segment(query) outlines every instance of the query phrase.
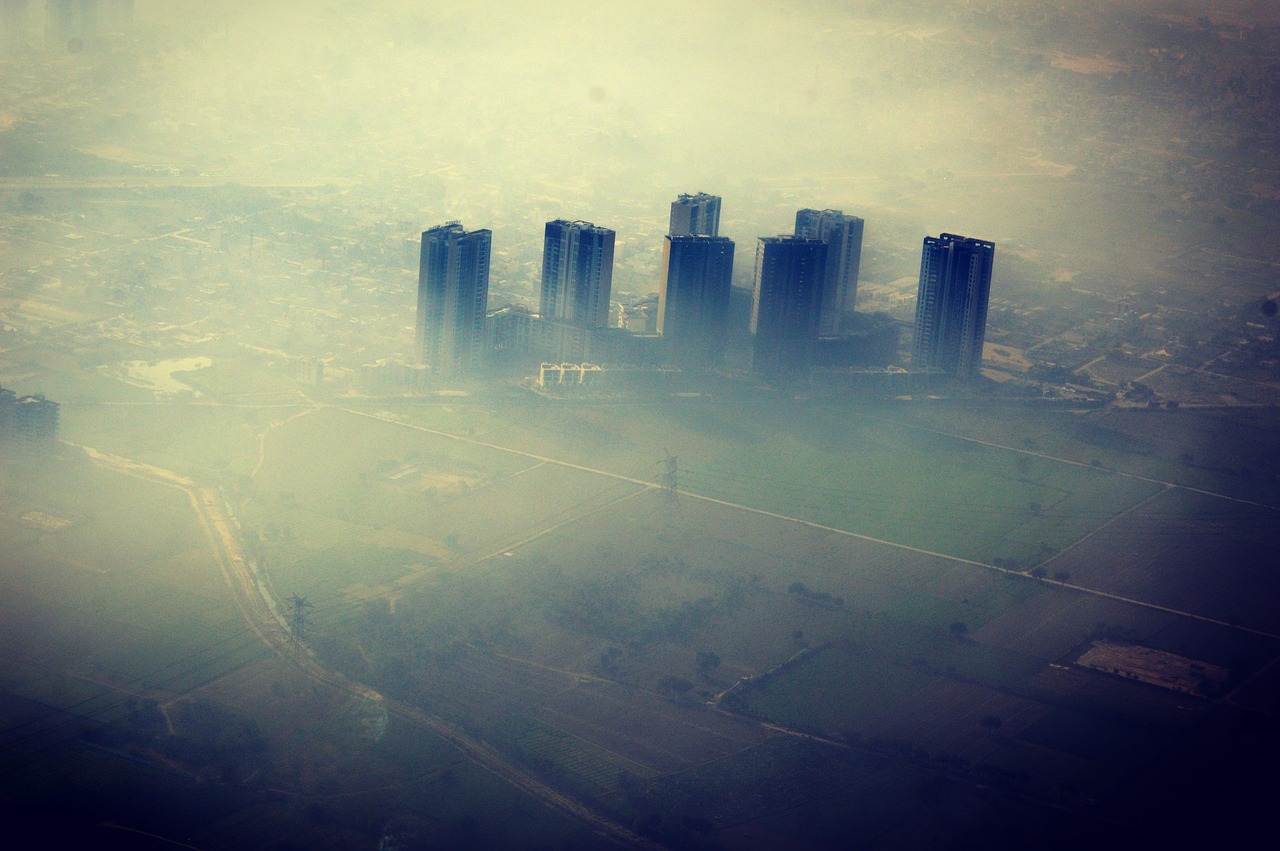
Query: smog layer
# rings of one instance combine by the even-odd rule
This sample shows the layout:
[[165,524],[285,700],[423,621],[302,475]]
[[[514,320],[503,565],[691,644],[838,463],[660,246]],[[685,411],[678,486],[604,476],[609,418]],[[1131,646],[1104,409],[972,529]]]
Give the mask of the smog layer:
[[[1280,16],[1263,2],[1034,2],[518,3],[137,3],[0,3],[0,384],[18,398],[56,402],[56,442],[28,444],[8,418],[0,430],[0,806],[8,824],[84,847],[309,848],[954,848],[1216,846],[1256,834],[1274,801],[1280,585],[1273,564],[1280,518],[1275,226],[1280,217]],[[769,387],[750,375],[745,310],[737,312],[724,370],[605,368],[599,385],[539,387],[537,362],[453,381],[415,371],[413,331],[421,231],[451,220],[494,231],[489,307],[537,308],[544,222],[583,219],[615,229],[614,320],[657,293],[670,201],[701,189],[723,197],[721,231],[739,246],[733,283],[748,302],[756,238],[790,231],[798,208],[839,209],[866,219],[857,317],[903,332],[875,369],[817,371],[804,387]],[[997,243],[982,379],[959,385],[907,373],[922,236],[948,231]],[[59,7],[99,9],[60,25]]]

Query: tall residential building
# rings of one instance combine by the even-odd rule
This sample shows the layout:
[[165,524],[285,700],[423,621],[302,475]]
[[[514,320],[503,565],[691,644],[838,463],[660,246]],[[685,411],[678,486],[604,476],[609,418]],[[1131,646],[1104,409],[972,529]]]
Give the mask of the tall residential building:
[[800,237],[817,238],[827,244],[827,280],[824,288],[819,331],[821,337],[838,335],[841,316],[844,312],[853,310],[856,303],[864,220],[856,216],[846,215],[841,211],[804,209],[796,212],[795,235]]
[[754,370],[769,378],[807,380],[819,328],[819,317],[826,277],[827,246],[819,239],[785,235],[759,238],[757,250],[753,302],[750,325],[753,341],[752,364]]
[[962,376],[976,375],[981,365],[995,245],[990,242],[945,233],[938,237],[924,237],[916,312],[912,364],[918,368],[934,368]]
[[540,307],[540,314],[545,320],[587,329],[604,328],[607,324],[610,302],[615,236],[613,230],[582,221],[555,220],[545,225]]
[[446,376],[463,375],[476,371],[482,362],[485,337],[485,320],[488,296],[491,231],[487,229],[468,231],[456,220],[430,229],[422,233],[416,320],[416,336],[419,361],[433,368],[436,374]]
[[669,235],[676,236],[691,235],[718,236],[721,201],[721,197],[700,192],[694,195],[681,194],[671,206]]
[[661,286],[659,291],[658,332],[667,340],[673,355],[706,364],[716,364],[723,356],[728,327],[734,248],[734,243],[724,236],[665,236]]

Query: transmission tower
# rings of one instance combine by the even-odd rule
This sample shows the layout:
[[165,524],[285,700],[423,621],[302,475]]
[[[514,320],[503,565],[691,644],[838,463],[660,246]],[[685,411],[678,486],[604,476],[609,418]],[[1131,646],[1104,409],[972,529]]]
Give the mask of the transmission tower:
[[307,599],[294,593],[288,600],[290,606],[288,616],[291,644],[301,644],[308,622],[308,613],[314,607]]
[[679,483],[678,457],[668,452],[662,463],[665,469],[662,479],[663,490],[670,501],[678,503],[679,495],[678,487]]

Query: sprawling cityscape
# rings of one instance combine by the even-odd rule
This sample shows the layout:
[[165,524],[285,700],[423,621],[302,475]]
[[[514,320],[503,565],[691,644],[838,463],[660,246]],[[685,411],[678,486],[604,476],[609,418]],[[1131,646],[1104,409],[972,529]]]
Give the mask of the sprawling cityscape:
[[1280,460],[1276,221],[1280,221],[1280,14],[1259,2],[964,0],[569,3],[267,0],[254,6],[184,0],[0,0],[0,811],[15,840],[103,848],[895,849],[1213,847],[1254,844],[1270,830],[1280,732]]

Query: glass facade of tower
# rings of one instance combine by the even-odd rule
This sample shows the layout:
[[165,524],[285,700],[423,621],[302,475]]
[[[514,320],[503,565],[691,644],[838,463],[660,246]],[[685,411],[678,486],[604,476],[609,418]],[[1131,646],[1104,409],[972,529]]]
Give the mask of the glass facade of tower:
[[541,289],[540,314],[544,319],[583,328],[603,328],[607,325],[612,280],[615,234],[613,230],[582,221],[555,220],[545,225]]
[[485,321],[488,296],[491,230],[466,231],[457,221],[423,231],[419,273],[416,332],[419,361],[443,376],[463,375],[475,372],[482,362],[485,338]]
[[750,326],[752,337],[752,366],[755,371],[769,379],[807,381],[818,333],[820,308],[825,284],[827,247],[821,240],[792,236],[760,237],[757,249],[753,302]]
[[915,322],[912,363],[915,368],[931,368],[962,376],[977,376],[981,364],[995,245],[990,242],[945,233],[938,237],[925,237],[923,244]]
[[700,192],[696,194],[682,194],[672,203],[669,229],[668,233],[672,236],[701,235],[714,237],[718,235],[721,201],[721,197]]
[[821,239],[827,246],[827,282],[824,288],[820,319],[819,335],[825,337],[838,335],[840,328],[840,320],[844,313],[853,310],[856,304],[857,290],[864,225],[864,220],[855,216],[845,215],[842,211],[805,209],[796,212],[795,236]]
[[723,355],[727,335],[731,290],[734,243],[726,237],[696,236],[667,236],[665,240],[661,283],[659,293],[658,332],[668,341],[673,356],[707,366],[719,362]]

